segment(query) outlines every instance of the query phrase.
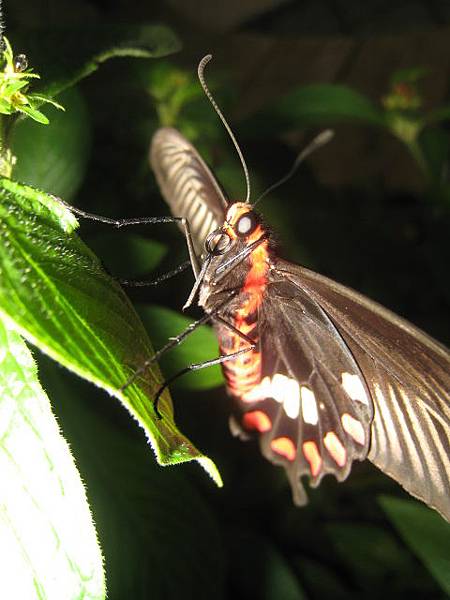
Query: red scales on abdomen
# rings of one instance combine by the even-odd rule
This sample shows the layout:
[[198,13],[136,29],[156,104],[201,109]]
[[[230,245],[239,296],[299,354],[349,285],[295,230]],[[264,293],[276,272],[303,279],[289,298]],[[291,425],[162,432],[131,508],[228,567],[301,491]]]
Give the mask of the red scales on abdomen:
[[[234,397],[240,400],[261,381],[261,355],[258,345],[258,311],[263,299],[267,284],[267,275],[269,268],[269,239],[265,239],[253,250],[245,260],[245,265],[248,270],[243,280],[242,287],[238,295],[230,305],[231,309],[227,316],[227,320],[239,331],[256,343],[256,347],[222,364],[224,375],[226,379],[228,391]],[[219,322],[216,326],[219,340],[219,346],[222,354],[231,354],[249,347],[249,342]],[[248,204],[236,203],[229,208],[223,229],[232,239],[236,239],[235,225],[243,215],[248,214],[249,209]],[[266,232],[260,223],[246,239],[245,244],[250,245],[260,239]]]

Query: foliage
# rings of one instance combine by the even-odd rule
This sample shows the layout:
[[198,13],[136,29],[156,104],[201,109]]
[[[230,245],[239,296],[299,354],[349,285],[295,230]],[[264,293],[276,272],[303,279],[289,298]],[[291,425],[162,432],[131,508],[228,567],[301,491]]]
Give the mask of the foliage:
[[[388,93],[381,98],[380,106],[375,105],[372,100],[355,90],[341,84],[316,84],[300,87],[292,91],[258,117],[263,125],[257,132],[260,136],[289,129],[310,126],[324,127],[341,123],[352,123],[384,129],[397,138],[409,151],[426,177],[430,187],[438,188],[445,185],[445,194],[434,194],[439,202],[448,197],[448,185],[442,181],[442,174],[445,169],[447,154],[441,150],[441,161],[436,174],[436,169],[432,164],[432,149],[443,142],[439,132],[434,126],[450,119],[450,106],[444,106],[424,113],[422,100],[419,90],[420,82],[426,74],[425,70],[420,68],[403,69],[393,73]],[[253,119],[248,126],[252,130],[256,124]]]
[[[143,428],[161,464],[173,464],[196,458],[220,484],[220,478],[212,462],[198,452],[188,440],[177,431],[171,415],[172,410],[167,391],[162,397],[159,407],[164,419],[155,419],[150,400],[158,390],[160,378],[157,366],[153,363],[141,377],[130,380],[136,371],[153,352],[142,326],[119,285],[103,271],[98,260],[75,234],[77,223],[72,214],[56,198],[5,178],[0,181],[1,250],[0,255],[0,315],[4,326],[17,332],[60,363],[118,397]],[[62,543],[61,551],[74,571],[73,576],[61,574],[61,582],[46,581],[45,568],[55,560],[50,549],[46,564],[39,566],[42,556],[34,556],[20,566],[25,589],[36,588],[46,597],[104,597],[103,573],[101,566],[100,552],[84,498],[84,491],[71,462],[70,453],[66,449],[68,466],[61,465],[63,471],[72,469],[73,489],[69,498],[79,504],[62,503],[63,524],[74,518],[86,521],[86,544],[90,544],[97,553],[96,564],[84,565],[87,547],[78,551],[80,557],[70,557],[71,550],[64,545],[64,531],[57,531]],[[46,397],[36,381],[36,368],[30,354],[20,347],[20,336],[5,329],[3,337],[2,377],[4,382],[3,412],[12,414],[11,423],[24,412],[23,405],[30,402],[30,396],[44,403],[41,411],[47,411],[46,421],[39,420],[39,410],[35,418],[31,412],[27,417],[35,433],[41,438],[50,441],[45,432],[49,425],[58,429],[45,403]],[[28,547],[33,541],[20,531],[25,514],[12,512],[22,501],[21,484],[11,478],[4,481],[6,515],[9,522],[3,542],[10,544],[12,529],[16,530],[18,556],[21,546]],[[11,95],[12,85],[8,83],[4,100],[10,103],[10,114],[17,110],[46,125],[49,120],[40,118],[30,107],[36,96],[18,97],[20,87]],[[4,461],[16,464],[15,449],[32,447],[25,435],[9,433],[10,424],[5,421]],[[30,452],[24,458],[20,469],[25,472],[36,469],[34,452]],[[52,522],[50,513],[41,526],[51,538],[51,531],[59,529],[60,525]],[[5,73],[10,74],[13,59],[10,45],[6,42],[6,58]],[[60,446],[49,446],[46,462],[56,460],[52,453],[61,454]],[[11,590],[12,581],[6,580],[1,591]],[[41,512],[53,510],[43,499]],[[46,488],[45,475],[41,474],[38,484]],[[23,354],[30,369],[20,369],[23,362]],[[24,482],[23,487],[33,494],[30,484]],[[20,395],[23,388],[28,392],[25,398]]]
[[[103,553],[108,598],[248,597],[271,598],[377,598],[382,595],[439,598],[448,587],[445,532],[441,518],[410,499],[399,501],[400,489],[368,464],[359,465],[344,485],[327,480],[311,494],[308,508],[293,508],[284,475],[261,459],[257,447],[232,440],[227,430],[228,405],[219,368],[207,369],[179,379],[174,391],[178,427],[220,463],[226,485],[221,491],[190,466],[160,470],[131,414],[137,419],[164,465],[197,458],[220,481],[213,466],[174,425],[169,394],[162,400],[163,422],[155,420],[150,402],[162,379],[157,365],[124,391],[120,389],[138,365],[153,353],[147,334],[156,348],[183,329],[192,318],[178,314],[193,284],[190,273],[154,288],[128,290],[147,331],[114,277],[155,277],[187,258],[181,235],[170,225],[118,231],[84,220],[79,223],[52,194],[90,211],[116,218],[166,214],[146,161],[150,136],[159,124],[176,126],[197,143],[232,192],[241,188],[242,174],[226,135],[195,81],[195,69],[165,59],[132,61],[123,58],[160,59],[181,46],[171,29],[143,22],[138,26],[112,24],[23,34],[23,48],[44,76],[36,92],[28,92],[29,82],[38,83],[33,71],[25,69],[17,93],[26,94],[29,104],[19,104],[10,80],[7,97],[11,111],[27,105],[40,114],[43,98],[60,100],[65,112],[46,105],[44,120],[3,115],[2,142],[14,181],[2,179],[0,194],[2,245],[0,252],[0,313],[2,317],[1,377],[10,392],[2,405],[24,430],[43,440],[49,468],[38,475],[42,487],[51,487],[58,476],[70,492],[53,495],[63,518],[49,525],[53,504],[43,504],[44,525],[31,531],[48,535],[50,525],[66,543],[67,564],[58,570],[67,590],[52,596],[47,571],[36,569],[40,598],[80,598],[70,585],[77,579],[64,570],[69,563],[85,584],[84,597],[104,597],[100,557]],[[304,128],[350,124],[392,134],[414,158],[425,182],[424,192],[389,191],[380,180],[360,180],[342,189],[325,189],[306,165],[296,177],[261,204],[265,217],[279,232],[281,253],[357,288],[410,317],[443,341],[450,339],[446,325],[449,185],[444,176],[448,162],[448,136],[443,125],[450,113],[448,106],[425,110],[422,98],[425,72],[415,67],[393,74],[391,85],[375,100],[346,85],[323,83],[300,87],[267,102],[265,112],[248,114],[235,128],[251,165],[255,197],[286,170],[298,151],[284,134]],[[218,348],[212,331],[206,326],[164,357],[160,367],[168,377],[190,363],[214,357]],[[239,92],[234,82],[212,64],[208,68],[208,80],[228,115]],[[33,447],[24,437],[14,452],[3,442],[0,454],[7,474],[16,459],[27,473],[35,465]],[[40,381],[53,407],[37,382],[36,367],[18,334],[71,371],[35,351]],[[62,525],[73,523],[85,532],[80,554]],[[80,480],[84,481],[99,540],[94,531]],[[3,475],[5,494],[21,481]],[[73,453],[81,478],[77,474],[54,418]],[[21,580],[26,582],[37,560],[33,554]],[[38,419],[28,407],[33,402],[42,413]],[[381,510],[376,495],[384,493]],[[99,70],[86,84],[81,80]]]
[[5,47],[2,54],[3,69],[0,79],[0,114],[11,115],[17,112],[22,113],[28,116],[32,119],[42,124],[48,124],[49,122],[45,115],[37,109],[37,105],[44,103],[49,103],[58,108],[64,110],[60,104],[43,95],[32,93],[27,93],[28,88],[31,79],[35,78],[39,79],[39,75],[27,67],[27,58],[23,55],[13,56],[12,48],[7,38],[3,38]]

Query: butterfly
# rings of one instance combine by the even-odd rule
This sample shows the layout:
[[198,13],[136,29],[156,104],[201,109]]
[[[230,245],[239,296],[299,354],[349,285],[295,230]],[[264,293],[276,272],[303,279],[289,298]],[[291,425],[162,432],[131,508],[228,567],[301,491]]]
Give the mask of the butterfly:
[[312,487],[318,486],[324,476],[331,473],[340,482],[349,475],[353,461],[367,458],[411,493],[450,519],[450,354],[447,349],[404,319],[355,291],[308,269],[281,259],[274,248],[272,237],[260,216],[248,202],[229,202],[206,164],[192,145],[174,128],[162,128],[155,133],[151,144],[150,161],[161,191],[173,214],[188,220],[196,253],[203,260],[199,289],[199,304],[209,314],[218,339],[221,355],[234,356],[222,364],[228,392],[234,405],[230,423],[232,434],[246,439],[257,433],[262,454],[271,462],[284,468],[291,486],[294,503],[302,505],[308,501],[301,478],[307,477]]

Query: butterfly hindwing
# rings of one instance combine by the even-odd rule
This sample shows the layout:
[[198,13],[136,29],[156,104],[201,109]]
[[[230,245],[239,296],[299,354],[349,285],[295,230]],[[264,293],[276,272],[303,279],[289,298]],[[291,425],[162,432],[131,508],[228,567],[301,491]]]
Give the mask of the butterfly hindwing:
[[369,449],[370,427],[373,411],[372,403],[361,372],[346,344],[331,321],[319,306],[289,282],[274,282],[269,284],[259,315],[259,341],[262,360],[261,383],[239,400],[243,424],[258,427],[257,415],[266,415],[271,426],[260,434],[261,449],[267,459],[286,468],[296,504],[304,504],[307,499],[299,478],[305,475],[309,477],[313,486],[318,485],[324,475],[331,472],[341,482],[349,474],[353,459],[364,460]]

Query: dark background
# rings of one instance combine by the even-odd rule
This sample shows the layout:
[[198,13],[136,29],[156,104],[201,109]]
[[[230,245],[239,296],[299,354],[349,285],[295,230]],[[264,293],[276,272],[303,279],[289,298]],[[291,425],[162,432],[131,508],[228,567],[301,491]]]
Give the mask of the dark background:
[[[159,123],[157,93],[169,79],[175,89],[194,89],[173,115],[174,124],[188,134],[216,169],[231,198],[245,195],[242,170],[216,115],[195,84],[197,61],[209,51],[215,55],[206,76],[240,143],[249,166],[255,197],[287,171],[300,150],[318,129],[332,124],[336,137],[308,161],[289,182],[261,202],[260,209],[276,232],[280,254],[359,290],[411,320],[445,344],[450,340],[448,268],[449,240],[448,123],[436,123],[423,146],[428,168],[425,173],[403,143],[384,128],[325,115],[322,122],[307,123],[281,111],[281,99],[301,86],[314,83],[345,84],[370,98],[378,107],[389,92],[393,74],[400,69],[424,68],[418,87],[422,100],[420,115],[449,104],[450,4],[444,1],[350,2],[331,0],[303,2],[266,0],[238,1],[105,2],[13,0],[4,7],[6,32],[16,50],[24,51],[44,79],[81,48],[89,31],[146,23],[165,23],[179,36],[182,46],[177,54],[152,61],[112,60],[60,101],[69,109],[75,105],[80,115],[79,128],[57,143],[48,164],[76,138],[83,149],[79,178],[67,200],[91,212],[118,217],[167,214],[147,164],[148,141]],[[140,429],[114,400],[41,357],[41,375],[84,479],[105,558],[109,598],[314,598],[444,597],[437,584],[395,531],[377,502],[381,493],[407,498],[400,487],[367,463],[356,465],[345,484],[326,479],[303,510],[293,507],[284,474],[261,459],[256,444],[242,445],[228,434],[229,401],[222,386],[206,390],[200,373],[196,384],[180,382],[172,391],[179,427],[220,466],[226,488],[218,491],[196,464],[167,469],[157,468]],[[180,310],[189,292],[193,277],[187,274],[150,290],[129,292],[133,299]],[[158,273],[187,258],[183,239],[174,226],[159,226],[138,231],[168,248]],[[123,258],[127,248],[120,231],[100,256],[112,273],[131,276],[137,270]],[[103,230],[85,221],[81,236],[95,246]],[[159,323],[149,323],[149,333],[157,347],[163,343],[166,329]],[[65,173],[55,173],[47,191],[56,193]]]

